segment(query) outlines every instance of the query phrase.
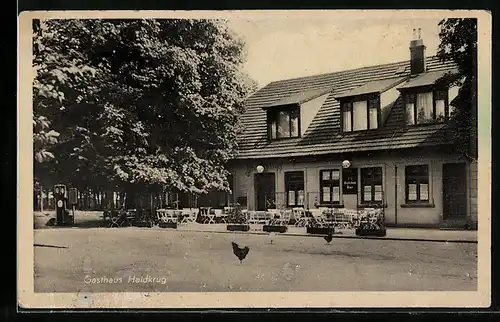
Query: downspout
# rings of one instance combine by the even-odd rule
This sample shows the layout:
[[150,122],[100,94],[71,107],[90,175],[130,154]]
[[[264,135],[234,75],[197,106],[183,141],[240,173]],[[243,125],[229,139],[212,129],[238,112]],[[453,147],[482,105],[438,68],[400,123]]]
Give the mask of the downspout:
[[397,177],[398,179],[397,172],[397,165],[394,165],[394,171],[395,171],[394,175],[395,193],[395,210],[394,208],[395,214],[395,225],[397,225],[397,220],[398,202],[398,182]]

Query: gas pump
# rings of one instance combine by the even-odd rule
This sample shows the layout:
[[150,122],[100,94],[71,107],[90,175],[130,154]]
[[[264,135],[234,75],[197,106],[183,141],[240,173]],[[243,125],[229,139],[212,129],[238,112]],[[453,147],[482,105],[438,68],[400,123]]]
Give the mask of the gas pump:
[[66,221],[66,209],[67,205],[66,200],[66,186],[62,184],[58,184],[54,186],[54,195],[56,206],[56,217],[57,225],[63,225]]

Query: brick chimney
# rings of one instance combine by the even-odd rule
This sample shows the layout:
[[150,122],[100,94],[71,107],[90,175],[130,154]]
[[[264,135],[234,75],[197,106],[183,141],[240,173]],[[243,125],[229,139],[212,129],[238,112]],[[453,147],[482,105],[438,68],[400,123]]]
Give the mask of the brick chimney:
[[426,71],[426,63],[425,50],[426,48],[421,37],[421,30],[419,27],[418,32],[418,37],[416,33],[416,29],[413,29],[413,39],[410,43],[410,67],[412,75],[422,73]]

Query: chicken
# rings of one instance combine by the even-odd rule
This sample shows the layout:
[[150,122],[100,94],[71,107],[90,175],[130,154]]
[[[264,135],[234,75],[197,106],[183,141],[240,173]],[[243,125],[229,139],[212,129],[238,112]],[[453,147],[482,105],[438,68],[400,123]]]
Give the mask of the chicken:
[[240,261],[241,264],[242,262],[242,261],[247,255],[249,251],[249,247],[245,246],[244,248],[239,248],[239,245],[234,242],[232,242],[233,252],[238,258]]
[[333,239],[332,233],[330,233],[332,232],[328,233],[328,235],[324,237],[324,240],[329,244]]

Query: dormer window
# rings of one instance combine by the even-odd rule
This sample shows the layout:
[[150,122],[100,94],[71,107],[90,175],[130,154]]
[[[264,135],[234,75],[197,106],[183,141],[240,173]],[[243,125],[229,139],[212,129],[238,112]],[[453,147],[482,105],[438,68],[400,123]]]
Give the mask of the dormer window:
[[348,132],[357,131],[377,129],[379,126],[379,96],[362,99],[354,99],[342,102],[342,121],[343,125],[342,127],[344,132]]
[[290,107],[286,107],[269,109],[267,113],[268,123],[268,131],[270,139],[279,139],[299,137],[300,129],[300,111],[298,106],[294,106]]
[[428,90],[426,91],[413,91],[405,94],[405,119],[406,125],[410,125],[434,123],[443,122],[449,117],[448,90]]

